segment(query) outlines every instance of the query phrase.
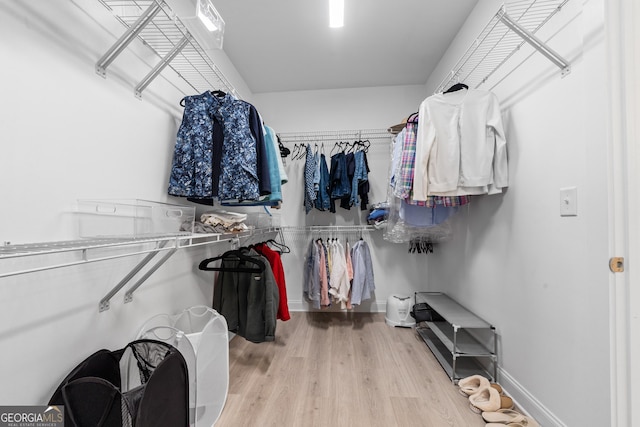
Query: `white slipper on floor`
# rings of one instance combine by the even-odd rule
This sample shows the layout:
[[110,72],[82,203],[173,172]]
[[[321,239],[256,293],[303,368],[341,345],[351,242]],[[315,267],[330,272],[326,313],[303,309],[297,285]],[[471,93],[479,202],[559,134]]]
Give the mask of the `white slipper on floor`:
[[481,375],[474,375],[461,379],[458,382],[459,390],[462,395],[466,397],[471,395],[479,391],[479,390],[490,386],[489,380]]
[[539,424],[532,418],[524,415],[512,409],[500,409],[493,412],[482,412],[482,416],[484,420],[492,425],[505,425],[503,424],[511,425],[511,424],[529,427],[539,427]]
[[486,427],[526,427],[524,424],[516,423],[502,424],[504,423],[489,423],[484,426]]
[[494,412],[501,409],[501,396],[497,390],[489,386],[488,386],[469,396],[470,408],[472,411],[479,414],[483,412]]

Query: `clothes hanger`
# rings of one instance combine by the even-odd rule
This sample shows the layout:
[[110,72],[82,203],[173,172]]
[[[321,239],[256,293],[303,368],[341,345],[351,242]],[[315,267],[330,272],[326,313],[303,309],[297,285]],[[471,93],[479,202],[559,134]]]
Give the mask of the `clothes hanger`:
[[449,93],[457,91],[464,89],[468,89],[468,85],[467,85],[463,83],[456,83],[444,92],[445,93]]
[[286,147],[282,142],[279,135],[276,135],[278,143],[280,154],[281,157],[286,158],[290,153],[291,155],[291,150]]
[[288,246],[273,239],[270,239],[266,241],[267,244],[271,244],[277,248],[283,253],[290,253],[291,251],[289,247]]
[[[266,267],[262,261],[250,256],[248,256],[242,253],[242,248],[241,249],[228,251],[219,256],[202,260],[198,265],[199,270],[208,271],[242,272],[263,273]],[[209,267],[208,264],[215,261],[230,258],[235,258],[241,261],[245,261],[256,266],[257,267]]]
[[223,98],[227,95],[226,92],[225,92],[221,90],[214,90],[210,92],[213,95],[219,98]]
[[299,150],[298,153],[294,159],[295,160],[297,160],[302,159],[306,157],[306,145],[301,143],[299,146]]
[[336,142],[335,141],[334,146],[330,152],[330,156],[333,155],[334,150],[338,148],[338,152],[340,152],[340,150],[342,142]]

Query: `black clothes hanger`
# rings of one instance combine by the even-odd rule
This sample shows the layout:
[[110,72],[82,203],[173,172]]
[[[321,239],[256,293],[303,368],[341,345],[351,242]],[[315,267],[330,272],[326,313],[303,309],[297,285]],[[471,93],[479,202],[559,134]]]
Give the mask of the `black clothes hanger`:
[[444,92],[445,93],[449,93],[457,91],[464,89],[468,89],[468,85],[467,85],[463,83],[456,83]]
[[280,156],[284,158],[291,154],[291,150],[286,147],[282,142],[279,135],[276,135],[278,143],[279,150],[280,152]]
[[[242,272],[261,273],[265,271],[266,266],[262,261],[253,257],[243,254],[243,249],[235,250],[228,251],[219,256],[202,260],[198,265],[199,270],[208,271]],[[209,267],[208,264],[215,261],[223,259],[228,259],[233,258],[242,261],[246,261],[247,263],[255,265],[257,267]]]
[[211,94],[219,98],[222,98],[226,96],[226,92],[225,92],[221,90],[215,90],[210,92],[212,93]]
[[269,245],[270,244],[272,245],[283,253],[289,253],[291,252],[290,248],[286,245],[278,242],[273,239],[268,239],[265,243]]
[[337,150],[337,153],[343,151],[343,143],[341,140],[340,142],[336,142],[335,141],[334,146],[330,152],[330,156],[333,155],[334,150],[338,149]]

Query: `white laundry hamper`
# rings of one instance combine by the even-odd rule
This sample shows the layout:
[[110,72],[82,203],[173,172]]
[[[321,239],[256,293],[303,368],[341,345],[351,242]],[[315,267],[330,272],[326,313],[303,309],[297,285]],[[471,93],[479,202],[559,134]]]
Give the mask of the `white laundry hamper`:
[[225,404],[228,392],[229,378],[229,340],[226,319],[212,308],[204,306],[196,306],[187,309],[175,315],[161,314],[153,317],[147,321],[141,329],[139,338],[154,339],[171,344],[179,350],[187,363],[189,378],[189,426],[194,427],[212,427],[217,421]]
[[391,295],[387,300],[386,307],[386,315],[385,320],[387,325],[402,327],[410,327],[415,326],[415,320],[410,314],[413,303],[413,298],[410,296]]

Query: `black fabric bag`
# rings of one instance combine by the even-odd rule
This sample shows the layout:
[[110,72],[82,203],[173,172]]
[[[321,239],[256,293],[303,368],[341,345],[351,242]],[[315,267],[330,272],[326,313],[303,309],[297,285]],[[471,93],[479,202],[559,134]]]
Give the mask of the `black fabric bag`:
[[159,341],[143,339],[128,344],[125,348],[115,351],[99,350],[79,364],[62,382],[52,396],[49,405],[65,405],[65,426],[72,427],[187,427],[189,423],[189,388],[187,366],[182,354],[171,345]]
[[411,316],[415,319],[417,323],[427,321],[433,322],[438,321],[443,321],[444,319],[426,303],[418,303],[414,304],[411,312]]

